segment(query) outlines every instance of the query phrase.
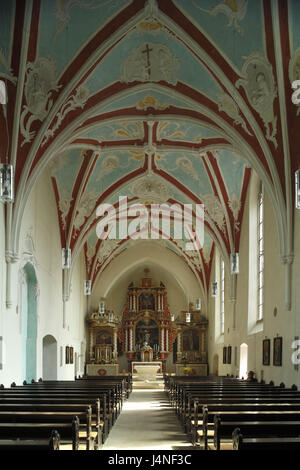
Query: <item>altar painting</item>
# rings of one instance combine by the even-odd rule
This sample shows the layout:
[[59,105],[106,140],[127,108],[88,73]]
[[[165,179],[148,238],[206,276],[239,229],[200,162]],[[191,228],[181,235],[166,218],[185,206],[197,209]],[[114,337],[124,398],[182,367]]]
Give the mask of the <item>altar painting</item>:
[[146,293],[148,292],[140,294],[139,299],[139,310],[150,310],[154,311],[155,309],[155,298],[153,294],[151,293]]
[[183,336],[183,351],[199,351],[199,331],[195,329],[188,329],[184,331]]
[[146,343],[153,348],[154,344],[158,345],[159,343],[159,330],[157,325],[154,320],[150,319],[146,321],[144,320],[139,321],[136,325],[136,344],[141,346],[141,347]]
[[112,339],[111,334],[106,331],[100,331],[97,335],[96,340],[96,344],[103,345],[111,345],[112,343]]

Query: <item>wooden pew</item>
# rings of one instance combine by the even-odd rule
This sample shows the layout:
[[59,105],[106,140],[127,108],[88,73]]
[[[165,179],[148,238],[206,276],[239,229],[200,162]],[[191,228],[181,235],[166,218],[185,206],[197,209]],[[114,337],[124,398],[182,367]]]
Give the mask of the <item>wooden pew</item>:
[[[62,413],[69,416],[70,420],[75,413],[85,413],[87,408],[91,406],[92,412],[92,417],[94,421],[94,427],[93,431],[97,433],[96,442],[96,450],[100,448],[107,436],[107,425],[105,428],[100,416],[100,407],[99,400],[93,400],[89,401],[85,399],[81,400],[54,398],[37,398],[33,397],[24,399],[20,398],[8,399],[1,399],[1,393],[0,396],[0,412],[7,413],[12,412],[39,412]],[[93,433],[91,437],[95,437]],[[88,437],[86,434],[86,441]],[[86,431],[81,431],[82,432],[88,432]]]
[[214,446],[216,450],[220,450],[221,444],[221,440],[223,439],[227,440],[232,439],[232,433],[238,427],[242,433],[250,437],[255,437],[253,438],[262,437],[296,437],[300,435],[300,421],[287,421],[283,419],[276,421],[221,421],[220,416],[216,415],[214,419]]
[[[186,409],[185,407],[180,418],[185,430],[185,432],[190,433],[192,428],[198,420],[197,416],[202,413],[202,408],[205,404],[210,410],[212,406],[216,408],[218,404],[222,410],[223,405],[231,405],[234,407],[237,405],[241,405],[242,410],[245,403],[244,410],[251,409],[250,405],[260,405],[264,404],[265,406],[278,405],[288,404],[289,407],[294,406],[297,410],[300,405],[300,396],[290,397],[268,395],[263,393],[258,394],[253,394],[245,395],[233,394],[229,396],[207,397],[208,396],[203,397],[197,396],[190,398]],[[253,410],[255,410],[254,406]]]
[[207,449],[207,441],[208,437],[213,437],[214,433],[210,431],[214,428],[214,417],[217,415],[224,417],[236,416],[232,419],[237,419],[237,417],[247,420],[255,420],[255,415],[260,414],[266,416],[275,415],[285,415],[287,420],[296,419],[300,419],[300,406],[299,404],[292,406],[288,403],[270,404],[261,403],[251,404],[245,403],[227,404],[225,403],[211,404],[208,408],[206,404],[202,408],[202,413],[199,414],[198,404],[195,402],[194,419],[191,423],[191,440],[194,445],[198,443],[198,438],[201,437],[203,441],[205,449]]
[[37,384],[26,386],[15,387],[2,390],[0,397],[5,395],[5,393],[9,393],[11,397],[16,396],[27,395],[38,394],[46,396],[47,395],[65,396],[66,392],[70,396],[90,396],[90,397],[104,399],[106,411],[105,410],[106,418],[108,421],[109,429],[111,428],[120,412],[122,405],[121,399],[117,394],[117,389],[112,386],[93,386],[85,387],[83,383],[79,386],[73,382],[57,382],[50,385],[41,384]]
[[28,439],[17,440],[1,439],[0,442],[0,451],[47,451],[60,450],[60,437],[57,431],[53,429],[49,440],[43,439],[30,440]]
[[25,440],[36,440],[46,438],[55,430],[60,434],[60,443],[72,444],[72,450],[78,450],[79,444],[79,419],[75,416],[71,423],[10,423],[0,423],[0,440],[24,439]]
[[[3,423],[41,423],[54,424],[61,423],[70,423],[74,417],[74,413],[46,411],[14,411],[10,410],[9,412],[0,411],[0,425]],[[99,444],[97,440],[98,436],[98,432],[93,432],[91,424],[92,420],[91,407],[89,407],[83,412],[76,413],[80,423],[79,430],[79,441],[84,441],[86,451],[87,450],[98,450]],[[95,438],[97,442],[94,442]]]
[[233,432],[232,436],[233,444],[233,450],[246,451],[300,451],[300,437],[244,437],[239,428],[236,428]]
[[[103,420],[105,429],[103,432],[106,437],[113,423],[113,415],[111,407],[111,402],[106,403],[107,394],[100,394],[97,390],[96,392],[82,391],[70,391],[67,389],[55,391],[57,390],[29,390],[23,391],[22,387],[19,389],[5,389],[0,392],[0,404],[11,403],[11,404],[36,402],[34,403],[67,403],[65,402],[76,404],[76,403],[88,406],[97,404],[97,400],[101,401],[103,406],[102,409]],[[97,425],[100,430],[101,424],[99,416],[97,416]]]
[[65,398],[68,397],[67,404],[78,405],[91,404],[88,400],[93,400],[100,396],[103,404],[102,408],[103,422],[97,417],[96,425],[98,426],[100,435],[100,427],[102,424],[103,430],[101,441],[104,441],[119,412],[120,412],[124,397],[124,386],[125,382],[124,377],[119,377],[115,378],[110,378],[103,381],[102,378],[95,380],[63,381],[36,382],[29,385],[19,386],[14,385],[9,389],[0,388],[0,407],[7,407],[2,409],[3,412],[12,406],[19,407],[20,412],[22,407],[27,406],[27,412],[33,404],[37,407],[52,407],[52,412],[55,411],[53,407],[62,406],[66,403]]

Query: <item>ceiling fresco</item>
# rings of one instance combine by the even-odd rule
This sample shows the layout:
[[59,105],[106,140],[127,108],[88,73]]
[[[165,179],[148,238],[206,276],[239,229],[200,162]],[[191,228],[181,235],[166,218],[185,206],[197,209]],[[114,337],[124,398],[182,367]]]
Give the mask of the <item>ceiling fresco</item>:
[[[0,33],[0,78],[5,79],[8,87],[8,124],[10,137],[15,143],[10,149],[9,159],[15,167],[16,196],[11,218],[12,252],[18,253],[18,239],[23,211],[31,189],[43,170],[47,167],[56,199],[62,247],[70,247],[77,256],[84,249],[87,278],[95,283],[108,264],[114,261],[120,253],[132,246],[133,240],[98,240],[96,233],[97,222],[96,209],[100,203],[113,204],[117,211],[119,197],[127,196],[129,205],[138,202],[148,205],[154,203],[205,204],[205,228],[204,245],[198,253],[184,250],[184,240],[164,240],[156,241],[183,258],[202,286],[204,292],[208,292],[213,251],[217,245],[228,264],[230,253],[238,252],[243,213],[252,168],[258,173],[266,186],[275,209],[282,253],[287,256],[292,250],[290,217],[291,193],[289,174],[297,165],[300,135],[291,124],[297,117],[297,108],[291,104],[289,94],[292,80],[298,77],[300,34],[297,27],[300,10],[299,1],[239,0],[33,0],[3,0]],[[283,63],[283,76],[279,75],[278,64]],[[0,112],[0,127],[6,123]],[[0,144],[0,151],[6,147],[5,141]]]

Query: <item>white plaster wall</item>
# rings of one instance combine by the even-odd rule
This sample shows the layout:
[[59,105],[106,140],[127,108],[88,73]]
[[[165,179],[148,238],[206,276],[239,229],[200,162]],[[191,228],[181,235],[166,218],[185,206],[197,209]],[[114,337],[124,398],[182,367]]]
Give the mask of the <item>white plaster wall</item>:
[[[216,353],[219,357],[219,375],[239,375],[240,345],[245,342],[248,346],[248,370],[253,370],[256,374],[259,381],[263,378],[266,382],[273,380],[277,386],[283,381],[287,387],[293,384],[300,386],[300,372],[296,371],[291,359],[292,352],[294,351],[291,347],[295,334],[300,337],[299,312],[300,295],[299,291],[300,269],[300,211],[295,212],[295,244],[294,249],[295,257],[292,269],[292,311],[287,311],[285,307],[285,266],[280,262],[279,242],[273,209],[267,193],[264,195],[264,231],[265,247],[264,302],[264,312],[263,331],[253,334],[248,334],[248,300],[249,260],[251,263],[251,253],[249,253],[249,202],[247,197],[241,232],[240,251],[240,271],[237,278],[236,327],[233,331],[232,312],[232,305],[229,299],[230,287],[230,281],[226,274],[226,284],[225,327],[224,342],[217,344],[214,340],[215,322],[214,299],[209,298],[209,360],[210,370],[212,370],[213,358]],[[277,336],[283,336],[283,350],[282,367],[273,366],[273,338]],[[271,366],[262,366],[262,341],[265,337],[271,339]],[[232,345],[232,365],[222,365],[223,346]],[[237,364],[234,364],[235,354],[234,353],[237,346]],[[274,316],[275,307],[278,315]]]
[[4,204],[0,202],[0,275],[1,279],[0,286],[0,339],[1,337],[0,344],[0,381],[1,383],[1,378],[3,374],[3,370],[5,358],[5,349],[3,341],[3,324],[4,320],[5,300],[6,278],[5,273],[6,269],[5,256],[5,235],[4,208]]
[[[74,379],[74,365],[65,365],[65,345],[74,346],[74,358],[77,351],[80,355],[80,344],[84,339],[84,319],[86,299],[83,294],[83,281],[84,277],[83,258],[79,257],[73,272],[71,299],[66,303],[67,325],[63,330],[62,274],[61,265],[61,247],[55,199],[49,176],[46,171],[36,184],[31,194],[24,213],[22,222],[19,251],[20,260],[12,266],[12,308],[6,309],[5,305],[5,282],[1,282],[0,300],[1,304],[0,331],[1,333],[1,323],[4,338],[6,362],[0,374],[0,382],[7,386],[14,381],[18,384],[22,383],[21,358],[20,311],[18,289],[18,279],[19,271],[26,262],[24,253],[26,234],[31,233],[34,246],[35,267],[39,290],[37,311],[38,317],[37,360],[37,379],[42,376],[43,359],[42,350],[42,341],[44,336],[51,334],[57,341],[58,348],[57,355],[58,379]],[[3,257],[4,253],[2,233],[0,247],[0,271],[5,269]],[[63,365],[60,366],[60,346],[63,346]]]

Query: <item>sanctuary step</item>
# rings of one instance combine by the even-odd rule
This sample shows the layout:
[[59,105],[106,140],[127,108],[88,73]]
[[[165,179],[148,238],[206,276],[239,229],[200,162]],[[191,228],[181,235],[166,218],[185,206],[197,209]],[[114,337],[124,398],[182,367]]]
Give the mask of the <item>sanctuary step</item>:
[[134,390],[143,389],[151,389],[164,390],[164,385],[163,376],[164,375],[158,374],[156,378],[156,380],[147,380],[143,381],[139,380],[137,375],[133,375],[132,380],[132,386]]

